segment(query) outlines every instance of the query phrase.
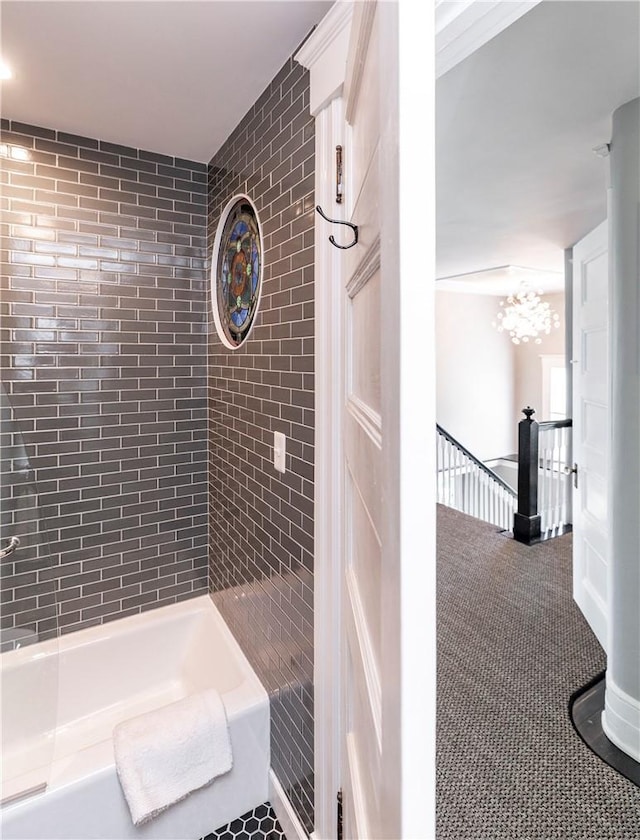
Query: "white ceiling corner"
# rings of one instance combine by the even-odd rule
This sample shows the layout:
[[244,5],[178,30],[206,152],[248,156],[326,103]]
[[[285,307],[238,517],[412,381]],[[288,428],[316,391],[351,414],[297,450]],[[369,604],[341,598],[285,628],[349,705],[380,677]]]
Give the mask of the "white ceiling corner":
[[435,16],[436,54],[436,79],[442,75],[482,46],[537,5],[542,0],[480,0],[436,0]]
[[[562,276],[565,251],[606,218],[607,163],[593,152],[593,148],[610,140],[611,117],[616,108],[640,95],[640,0],[544,0],[436,79],[436,201],[437,277],[446,278],[473,274],[492,266],[525,266]],[[496,2],[445,1],[436,5],[436,15],[456,11],[468,15],[496,6]],[[454,32],[455,15],[447,27]]]
[[327,0],[1,0],[0,51],[16,72],[13,80],[2,83],[2,116],[9,119],[207,163],[294,51],[333,4]]

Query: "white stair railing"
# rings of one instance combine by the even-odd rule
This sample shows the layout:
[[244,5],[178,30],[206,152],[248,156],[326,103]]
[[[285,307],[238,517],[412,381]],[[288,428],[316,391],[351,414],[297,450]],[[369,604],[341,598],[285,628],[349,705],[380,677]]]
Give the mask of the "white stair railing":
[[538,423],[538,444],[539,462],[538,485],[538,508],[541,518],[541,531],[543,535],[558,532],[571,521],[571,476],[570,467],[571,421],[546,421]]
[[504,530],[511,531],[513,523],[513,518],[517,503],[515,491],[497,474],[478,459],[438,424],[436,430],[437,478],[437,499],[440,503],[495,525]]

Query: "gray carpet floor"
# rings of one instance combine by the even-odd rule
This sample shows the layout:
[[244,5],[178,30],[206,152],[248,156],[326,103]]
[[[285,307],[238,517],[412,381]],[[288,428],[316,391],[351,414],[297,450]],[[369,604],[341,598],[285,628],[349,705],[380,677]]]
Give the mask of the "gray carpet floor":
[[574,732],[568,713],[569,696],[605,668],[605,655],[571,597],[571,534],[529,548],[497,533],[495,527],[441,506],[438,511],[437,668],[436,840],[640,840],[640,789],[596,757]]

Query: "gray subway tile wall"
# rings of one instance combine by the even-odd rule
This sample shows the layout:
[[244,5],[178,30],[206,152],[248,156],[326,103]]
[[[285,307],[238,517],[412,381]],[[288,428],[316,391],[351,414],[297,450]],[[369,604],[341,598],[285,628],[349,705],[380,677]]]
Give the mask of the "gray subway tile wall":
[[[237,351],[227,350],[218,339],[209,306],[209,470],[211,499],[210,542],[210,580],[214,599],[269,693],[271,712],[271,764],[307,831],[313,830],[313,610],[314,368],[314,214],[315,129],[309,110],[309,74],[291,59],[287,62],[209,164],[208,250],[210,255],[223,207],[236,193],[247,193],[256,204],[263,231],[265,252],[262,298],[251,335]],[[281,474],[273,468],[273,435],[277,430],[287,437],[287,473]]]
[[[3,120],[0,144],[2,233],[2,314],[3,442],[11,447],[2,464],[3,541],[14,534],[22,538],[21,548],[2,567],[2,628],[31,627],[43,637],[92,625],[206,592],[208,569],[205,264],[207,165]],[[59,615],[56,621],[56,584]]]

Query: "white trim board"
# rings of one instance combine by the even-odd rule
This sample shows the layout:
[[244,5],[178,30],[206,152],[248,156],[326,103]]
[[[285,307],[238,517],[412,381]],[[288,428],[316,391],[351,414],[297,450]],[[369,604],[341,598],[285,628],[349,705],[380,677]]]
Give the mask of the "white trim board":
[[640,743],[638,737],[640,730],[640,704],[637,699],[631,696],[620,688],[614,681],[608,670],[606,678],[605,709],[602,713],[601,722],[604,733],[611,742],[637,762],[640,762]]
[[[342,556],[341,499],[343,481],[341,440],[342,402],[336,398],[335,389],[342,390],[341,350],[343,338],[341,299],[343,260],[339,250],[319,246],[329,234],[326,223],[316,215],[315,290],[315,369],[316,373],[315,486],[314,663],[314,704],[315,838],[335,838],[336,824],[336,794],[340,784],[341,721],[340,716],[340,679],[335,670],[340,648],[340,578],[336,569]],[[348,146],[342,99],[353,7],[353,3],[340,0],[332,8],[294,58],[310,71],[311,113],[315,117],[316,143],[315,199],[332,217],[344,218],[347,206],[335,202],[335,145]],[[345,199],[349,200],[348,188],[345,184]]]
[[291,803],[272,768],[269,772],[269,801],[284,832],[287,840],[309,840],[309,836],[300,821]]

